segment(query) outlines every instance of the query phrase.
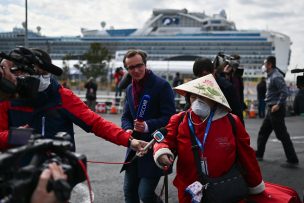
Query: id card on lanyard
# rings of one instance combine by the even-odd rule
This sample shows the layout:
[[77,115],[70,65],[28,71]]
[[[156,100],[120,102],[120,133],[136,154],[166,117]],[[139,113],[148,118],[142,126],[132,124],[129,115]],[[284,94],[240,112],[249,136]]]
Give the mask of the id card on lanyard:
[[190,119],[190,117],[188,117],[188,124],[190,128],[191,132],[194,136],[199,147],[201,151],[201,164],[202,172],[207,175],[208,175],[208,168],[207,161],[207,157],[204,157],[203,154],[205,148],[204,148],[206,140],[207,139],[211,124],[214,113],[212,110],[209,116],[207,124],[202,143],[201,142],[198,138],[195,133],[194,127]]

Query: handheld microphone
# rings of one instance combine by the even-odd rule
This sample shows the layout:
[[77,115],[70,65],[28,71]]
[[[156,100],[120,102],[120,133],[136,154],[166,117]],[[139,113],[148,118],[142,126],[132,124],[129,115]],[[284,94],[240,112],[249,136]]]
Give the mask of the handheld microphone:
[[293,69],[292,68],[291,73],[300,73],[304,72],[304,69]]
[[144,148],[143,151],[146,151],[147,150],[157,142],[159,143],[163,141],[167,133],[167,131],[165,127],[160,128],[159,130],[157,130],[152,134],[153,138]]
[[144,95],[141,100],[140,105],[139,105],[136,117],[136,119],[140,121],[144,121],[145,112],[146,112],[148,104],[150,100],[150,96],[148,95]]
[[[131,156],[129,156],[128,155],[127,160],[131,160],[128,162],[133,162],[137,157],[141,157],[145,154],[143,153],[144,151],[145,152],[153,145],[157,142],[159,143],[163,141],[167,133],[167,131],[165,127],[163,127],[158,130],[157,130],[152,134],[153,138],[144,148],[142,152],[137,152],[131,159]],[[123,167],[121,171],[122,171],[126,168]]]

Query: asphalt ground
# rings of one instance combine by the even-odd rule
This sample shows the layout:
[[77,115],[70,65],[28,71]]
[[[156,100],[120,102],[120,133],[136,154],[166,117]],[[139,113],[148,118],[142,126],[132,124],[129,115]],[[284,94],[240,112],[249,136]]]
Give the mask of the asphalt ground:
[[[288,131],[294,144],[294,146],[300,160],[299,167],[295,169],[283,168],[280,165],[286,161],[286,159],[281,142],[276,139],[274,133],[273,133],[268,141],[263,161],[259,162],[262,172],[264,181],[275,183],[291,187],[297,191],[301,197],[303,197],[304,183],[304,117],[286,117],[286,123]],[[105,203],[124,202],[123,195],[123,183],[124,173],[120,173],[121,164],[98,164],[88,163],[88,171],[94,195],[94,203]],[[88,160],[106,162],[123,162],[125,155],[125,148],[106,141],[92,134],[88,134],[77,126],[75,126],[75,134],[77,152],[85,154]],[[254,149],[256,148],[256,142],[259,129],[263,120],[258,118],[254,119],[245,119],[246,128],[251,138],[251,144]],[[89,202],[88,190],[86,184],[82,183],[75,188],[72,194],[71,202],[76,203],[84,203]],[[172,180],[174,177],[174,172],[169,177],[169,203],[178,202],[176,189],[172,184]],[[115,123],[120,126],[120,115],[101,114],[102,117]],[[160,194],[161,187],[163,183],[163,179],[162,178],[155,193]]]

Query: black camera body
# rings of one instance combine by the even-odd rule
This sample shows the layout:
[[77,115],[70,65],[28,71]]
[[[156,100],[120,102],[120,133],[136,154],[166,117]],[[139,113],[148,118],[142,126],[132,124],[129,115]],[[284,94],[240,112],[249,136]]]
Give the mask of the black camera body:
[[[16,85],[10,81],[5,78],[0,74],[0,90],[5,93],[8,94],[13,94],[17,93],[22,96],[20,97],[30,98],[37,93],[39,85],[39,79],[33,78],[30,76],[17,77],[17,83]],[[19,49],[25,52],[30,51],[24,48],[19,48],[15,50],[19,51],[17,55],[16,52],[17,51],[13,51],[8,55],[2,52],[0,52],[0,59],[6,59],[12,61],[14,64],[10,71],[13,72],[20,71],[28,73],[29,75],[33,75],[36,73],[34,67],[34,61],[33,56],[29,57],[27,56],[30,54],[21,54],[20,50]]]
[[47,169],[49,163],[55,162],[63,168],[64,172],[68,177],[66,181],[49,181],[47,189],[49,191],[53,190],[57,198],[62,201],[66,201],[70,198],[71,189],[77,184],[84,181],[86,178],[85,172],[86,164],[86,156],[84,155],[75,153],[71,151],[72,145],[69,141],[62,140],[37,138],[29,141],[29,144],[16,148],[10,149],[0,155],[0,203],[26,203],[30,202],[32,194],[37,185],[41,173],[46,167]]
[[1,74],[0,77],[0,90],[5,93],[8,94],[13,95],[16,93],[18,93],[19,97],[22,98],[34,98],[37,96],[39,87],[40,81],[39,79],[31,76],[25,76],[17,77],[17,83],[16,85],[10,81],[5,78],[1,77]]
[[291,73],[295,74],[298,73],[303,73],[303,75],[297,76],[296,84],[298,88],[302,87],[303,89],[304,85],[304,69],[293,69],[292,68]]
[[221,74],[224,72],[225,65],[226,66],[228,65],[233,68],[231,69],[230,73],[225,73],[228,74],[233,75],[238,77],[242,77],[244,72],[244,71],[243,67],[240,67],[240,56],[238,55],[227,55],[222,52],[219,52],[216,56],[213,62],[216,73]]
[[219,52],[216,56],[213,63],[216,70],[218,68],[222,69],[227,65],[231,66],[232,68],[237,69],[239,68],[239,57],[238,57],[231,55],[227,55],[222,52]]

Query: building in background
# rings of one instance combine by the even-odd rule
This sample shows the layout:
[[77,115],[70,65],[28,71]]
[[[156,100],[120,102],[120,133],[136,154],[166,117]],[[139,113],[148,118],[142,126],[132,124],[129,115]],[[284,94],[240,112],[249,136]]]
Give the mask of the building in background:
[[[241,57],[241,64],[245,69],[244,78],[257,78],[262,76],[261,65],[266,57],[270,55],[276,56],[277,60],[277,64],[285,73],[288,67],[291,53],[290,49],[291,41],[289,37],[281,33],[271,31],[249,30],[238,30],[233,22],[228,20],[224,10],[217,14],[209,16],[204,13],[190,12],[186,9],[177,10],[175,9],[154,9],[151,16],[141,29],[112,29],[90,30],[81,27],[81,36],[61,37],[54,37],[42,36],[39,31],[29,33],[28,38],[29,46],[43,49],[48,51],[53,59],[62,59],[65,55],[69,54],[75,59],[80,58],[89,48],[91,43],[100,43],[109,50],[114,59],[117,51],[126,50],[131,48],[142,49],[148,53],[150,61],[193,61],[198,57],[205,57],[214,58],[219,51],[229,55],[238,53]],[[24,29],[13,28],[13,32],[4,33],[0,33],[0,50],[7,52],[16,46],[24,44]],[[192,73],[192,65],[184,67],[186,72]],[[169,64],[165,67],[168,69],[170,62],[164,62]]]

